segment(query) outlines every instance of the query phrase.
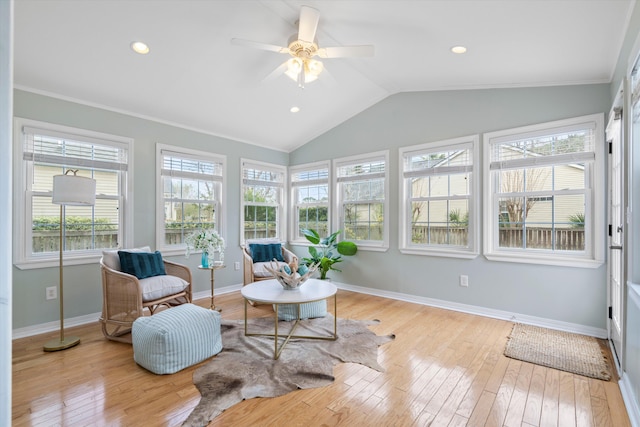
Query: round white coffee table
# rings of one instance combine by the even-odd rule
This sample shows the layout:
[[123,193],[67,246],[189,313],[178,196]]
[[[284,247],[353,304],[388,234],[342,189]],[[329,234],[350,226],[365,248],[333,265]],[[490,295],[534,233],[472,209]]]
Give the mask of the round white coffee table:
[[[244,299],[245,336],[268,336],[274,338],[274,359],[278,359],[283,349],[291,338],[298,338],[332,340],[336,340],[337,336],[337,287],[332,283],[325,280],[309,279],[298,288],[293,290],[285,290],[276,279],[271,279],[248,284],[241,289],[241,293]],[[334,331],[332,335],[326,336],[299,336],[293,334],[300,320],[300,304],[318,301],[330,298],[334,296]],[[274,333],[249,333],[247,323],[247,307],[249,301],[271,304],[275,305],[274,316]],[[286,336],[278,333],[278,308],[279,304],[297,304],[297,318],[282,344],[278,347],[278,338]]]

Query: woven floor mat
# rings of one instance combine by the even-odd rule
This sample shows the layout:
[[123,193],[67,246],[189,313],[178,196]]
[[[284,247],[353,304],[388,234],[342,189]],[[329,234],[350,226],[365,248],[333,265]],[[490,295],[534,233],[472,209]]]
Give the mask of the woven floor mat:
[[527,325],[521,324],[515,324],[506,345],[504,355],[508,357],[552,368],[606,381],[610,380],[611,375],[608,361],[597,339],[592,337]]

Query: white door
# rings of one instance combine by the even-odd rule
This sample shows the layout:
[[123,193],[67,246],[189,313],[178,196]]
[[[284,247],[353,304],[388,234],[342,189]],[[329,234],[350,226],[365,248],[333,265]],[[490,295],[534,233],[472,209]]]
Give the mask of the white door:
[[623,246],[624,226],[624,179],[622,133],[622,115],[620,111],[615,111],[611,116],[606,131],[606,138],[609,145],[609,235],[609,275],[608,279],[609,295],[609,333],[618,362],[621,363],[622,353],[622,346],[624,310],[624,250]]

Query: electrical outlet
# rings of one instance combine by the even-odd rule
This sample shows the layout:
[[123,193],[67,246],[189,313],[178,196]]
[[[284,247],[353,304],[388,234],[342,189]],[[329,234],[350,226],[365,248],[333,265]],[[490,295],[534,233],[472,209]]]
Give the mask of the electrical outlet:
[[460,275],[459,280],[459,282],[460,286],[464,287],[468,287],[469,285],[468,280],[468,276],[466,275]]
[[235,262],[234,264],[234,268],[236,271],[240,269],[240,262]]
[[56,286],[46,287],[46,300],[50,300],[58,298],[57,297],[57,288]]

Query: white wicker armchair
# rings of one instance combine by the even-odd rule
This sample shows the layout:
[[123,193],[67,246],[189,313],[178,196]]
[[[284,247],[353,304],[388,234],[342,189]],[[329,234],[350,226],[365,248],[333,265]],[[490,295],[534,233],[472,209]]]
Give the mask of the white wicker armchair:
[[[104,336],[111,340],[131,343],[130,331],[133,323],[137,318],[145,315],[145,308],[151,315],[161,306],[169,307],[192,302],[192,277],[190,269],[184,265],[169,261],[163,259],[166,275],[139,279],[135,276],[121,271],[117,251],[104,251],[100,263],[103,291],[103,308],[100,320]],[[129,251],[148,252],[148,247]]]

